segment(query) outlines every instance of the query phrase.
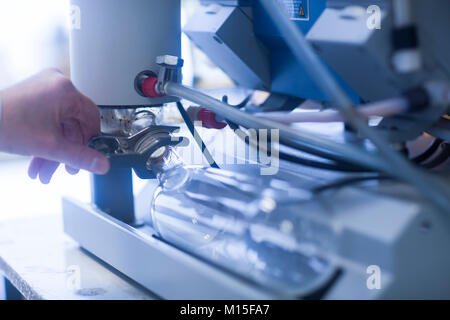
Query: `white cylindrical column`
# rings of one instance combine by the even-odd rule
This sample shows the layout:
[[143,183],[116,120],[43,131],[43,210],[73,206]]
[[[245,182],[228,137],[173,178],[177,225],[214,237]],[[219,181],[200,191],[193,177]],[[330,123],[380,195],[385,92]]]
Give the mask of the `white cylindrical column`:
[[71,0],[72,10],[71,53],[71,77],[77,88],[101,107],[133,108],[143,106],[158,105],[173,101],[170,97],[155,98],[151,99],[142,96],[135,90],[135,78],[142,71],[151,71],[158,75],[159,68],[155,62],[157,56],[166,54],[180,56],[181,52],[180,0]]

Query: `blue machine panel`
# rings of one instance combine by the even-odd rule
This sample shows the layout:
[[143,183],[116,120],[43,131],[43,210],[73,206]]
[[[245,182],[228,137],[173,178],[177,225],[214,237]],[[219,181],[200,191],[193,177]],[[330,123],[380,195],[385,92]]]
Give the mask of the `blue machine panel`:
[[[285,43],[279,32],[263,8],[258,0],[202,0],[203,4],[219,3],[223,5],[244,7],[253,6],[253,16],[254,30],[256,35],[267,48],[270,54],[271,76],[271,91],[277,93],[305,98],[327,101],[328,99],[316,85],[309,75],[297,61]],[[327,0],[272,0],[278,2],[285,10],[287,14],[287,19],[292,19],[302,32],[306,35],[327,7]],[[330,67],[332,73],[344,88],[355,103],[360,103],[360,98],[353,89]]]
[[288,15],[291,19],[292,20],[304,21],[308,21],[310,18],[309,1],[311,0],[277,0],[280,5],[284,7]]
[[[254,21],[255,33],[268,49],[270,53],[271,73],[271,91],[278,93],[305,98],[327,101],[328,99],[316,85],[309,75],[297,61],[285,43],[279,32],[271,20],[258,1],[253,1],[254,13]],[[294,21],[301,31],[306,35],[321,15],[326,8],[327,0],[274,0],[284,7],[291,20]],[[330,66],[330,70],[345,89],[355,103],[360,103],[359,96],[341,78]]]

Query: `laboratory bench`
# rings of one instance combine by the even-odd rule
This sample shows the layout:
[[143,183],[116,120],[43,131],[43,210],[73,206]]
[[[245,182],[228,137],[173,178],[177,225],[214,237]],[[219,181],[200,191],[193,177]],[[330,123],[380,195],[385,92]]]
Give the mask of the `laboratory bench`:
[[34,300],[151,300],[158,298],[147,290],[121,274],[79,247],[74,241],[64,234],[61,216],[53,215],[46,217],[6,220],[0,222],[0,272],[9,282],[7,294],[10,298],[18,298],[13,286],[25,299]]

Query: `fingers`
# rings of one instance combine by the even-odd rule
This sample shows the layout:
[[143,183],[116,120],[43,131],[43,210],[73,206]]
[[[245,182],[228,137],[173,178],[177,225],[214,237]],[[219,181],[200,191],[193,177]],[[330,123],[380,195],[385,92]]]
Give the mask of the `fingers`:
[[[100,113],[95,103],[78,91],[70,80],[55,70],[48,70],[31,80],[25,91],[33,93],[31,101],[24,101],[22,105],[32,105],[31,111],[27,113],[29,122],[27,134],[24,134],[20,145],[24,146],[22,152],[26,154],[31,154],[39,157],[32,160],[28,173],[31,178],[36,179],[38,176],[43,183],[48,183],[58,167],[59,163],[65,163],[67,173],[75,174],[81,169],[90,171],[96,174],[104,174],[108,172],[110,167],[109,160],[102,154],[86,146],[90,139],[101,134],[100,127]],[[36,100],[35,95],[41,98]]]
[[54,174],[58,168],[60,164],[59,162],[46,160],[42,165],[40,170],[39,173],[39,178],[42,184],[49,184]]
[[[63,134],[65,138],[69,141],[73,143],[86,144],[83,134],[81,129],[80,122],[74,119],[70,119],[64,124],[63,125]],[[79,173],[80,170],[66,165],[65,167],[67,172],[71,175],[75,175]]]
[[74,175],[78,174],[80,170],[76,168],[72,168],[72,167],[66,165],[65,168],[66,168],[66,172],[70,174],[70,175]]
[[51,180],[54,174],[59,166],[59,162],[47,160],[40,158],[35,158],[31,161],[28,172],[30,178],[35,179],[39,176],[40,181],[44,184],[48,184]]
[[69,164],[71,163],[66,162],[66,170],[72,174],[78,171],[77,168],[84,169],[97,174],[104,174],[108,172],[110,167],[109,160],[103,155],[94,150],[83,146],[87,145],[90,139],[101,134],[100,125],[100,114],[98,108],[92,100],[80,93],[79,94],[79,108],[78,118],[74,121],[69,121],[64,127],[64,134],[66,139],[72,142],[73,153],[78,154],[78,158],[73,158],[74,167]]
[[[69,141],[73,143],[85,144],[84,139],[79,121],[72,119],[71,119],[64,124],[63,125],[63,134],[65,138]],[[71,167],[67,165],[65,166],[66,170],[69,174],[74,175],[76,175],[79,171],[79,169]]]
[[74,168],[86,170],[96,174],[106,174],[110,168],[110,164],[108,159],[102,154],[86,146],[79,144],[68,142],[65,145],[55,149],[52,157],[56,160],[58,160],[64,163],[68,166]]
[[[64,120],[62,124],[62,136],[57,143],[48,148],[42,148],[46,151],[41,157],[66,164],[66,171],[70,174],[74,175],[82,169],[98,174],[104,174],[108,172],[110,167],[109,160],[102,154],[92,149],[87,146],[88,138],[94,135],[98,135],[97,129],[99,128],[99,124],[93,125],[94,121],[89,125],[81,119],[87,116],[82,112],[76,117],[71,117]],[[47,164],[45,174],[52,169]],[[33,167],[32,174],[37,169]],[[35,166],[39,164],[38,162]]]
[[28,174],[30,178],[34,180],[35,179],[38,177],[39,172],[42,165],[45,160],[41,158],[33,158],[29,166],[28,170]]
[[80,93],[80,102],[81,104],[80,109],[81,109],[79,122],[81,131],[84,139],[84,144],[87,144],[90,139],[97,136],[101,135],[100,121],[101,123],[100,117],[100,113],[96,104],[85,96]]

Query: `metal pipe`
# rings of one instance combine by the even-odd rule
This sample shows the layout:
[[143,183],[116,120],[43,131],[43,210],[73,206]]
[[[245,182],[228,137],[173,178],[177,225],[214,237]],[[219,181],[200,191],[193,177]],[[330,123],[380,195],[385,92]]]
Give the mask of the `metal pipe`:
[[[430,175],[425,171],[419,168],[414,167],[406,158],[402,158],[403,165],[409,166],[408,168],[398,167],[381,160],[379,156],[350,145],[341,144],[304,132],[300,131],[279,123],[264,119],[259,119],[251,115],[236,109],[220,101],[200,92],[173,82],[167,82],[164,86],[164,93],[170,95],[180,97],[205,107],[229,120],[247,127],[257,129],[279,129],[280,139],[284,138],[303,143],[320,152],[325,153],[330,151],[340,155],[349,162],[383,172],[416,186],[435,206],[435,207],[443,212],[447,212],[450,205],[450,195],[447,189],[448,185],[442,181]],[[413,176],[404,176],[405,172],[410,172]],[[390,148],[388,144],[385,145]]]
[[355,108],[352,101],[341,87],[325,65],[316,54],[300,30],[285,14],[280,7],[278,3],[272,0],[259,0],[267,13],[278,28],[290,49],[297,59],[297,60],[305,69],[315,82],[330,99],[342,113],[347,122],[351,125],[364,136],[368,138],[378,148],[379,152],[385,159],[388,166],[388,173],[403,180],[415,186],[419,190],[438,208],[443,212],[447,212],[450,205],[450,193],[446,190],[447,185],[429,175],[428,173],[417,168],[401,155],[393,150],[388,141],[368,126],[365,119],[361,117]]
[[286,139],[303,143],[320,152],[325,153],[325,152],[339,154],[349,162],[353,163],[376,170],[386,171],[389,167],[372,154],[354,146],[342,144],[308,133],[300,131],[279,123],[264,119],[259,119],[251,115],[234,108],[220,101],[200,92],[177,83],[171,82],[167,82],[164,87],[165,94],[180,97],[202,106],[229,120],[249,128],[258,129],[278,129],[280,134],[280,139]]

